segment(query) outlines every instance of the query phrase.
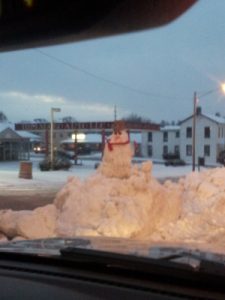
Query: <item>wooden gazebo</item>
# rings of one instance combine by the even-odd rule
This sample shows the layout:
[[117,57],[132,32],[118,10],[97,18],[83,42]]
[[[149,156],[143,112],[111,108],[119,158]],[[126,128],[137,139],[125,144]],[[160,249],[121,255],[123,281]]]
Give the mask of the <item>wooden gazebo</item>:
[[29,160],[30,156],[30,139],[26,137],[23,137],[11,128],[7,126],[7,128],[0,132],[0,161],[24,160]]

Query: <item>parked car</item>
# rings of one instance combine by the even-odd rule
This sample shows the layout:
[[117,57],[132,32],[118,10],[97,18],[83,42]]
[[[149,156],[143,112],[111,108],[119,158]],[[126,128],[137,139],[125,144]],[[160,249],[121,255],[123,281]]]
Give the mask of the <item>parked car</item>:
[[225,165],[225,149],[223,152],[222,150],[219,154],[217,161],[222,164]]
[[180,154],[178,153],[166,153],[168,154],[163,154],[163,158],[166,160],[179,159],[180,159]]
[[39,146],[34,146],[33,151],[37,154],[42,153],[46,153],[46,147],[45,146],[37,145]]
[[165,161],[165,166],[184,166],[186,164],[184,160],[180,159],[169,159]]

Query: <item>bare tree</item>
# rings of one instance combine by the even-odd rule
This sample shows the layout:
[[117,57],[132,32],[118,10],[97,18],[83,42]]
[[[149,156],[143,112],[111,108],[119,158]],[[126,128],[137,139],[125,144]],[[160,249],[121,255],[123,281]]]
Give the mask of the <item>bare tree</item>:
[[1,111],[0,112],[0,121],[1,123],[9,121],[8,120],[8,119],[5,114]]
[[165,126],[169,125],[169,122],[164,120],[163,119],[160,123],[160,126],[164,127]]
[[65,123],[70,123],[77,122],[77,121],[74,117],[70,116],[66,116],[62,118],[62,121]]
[[132,113],[126,117],[123,118],[124,121],[132,122],[137,123],[151,123],[151,120],[147,118],[145,118],[134,113]]

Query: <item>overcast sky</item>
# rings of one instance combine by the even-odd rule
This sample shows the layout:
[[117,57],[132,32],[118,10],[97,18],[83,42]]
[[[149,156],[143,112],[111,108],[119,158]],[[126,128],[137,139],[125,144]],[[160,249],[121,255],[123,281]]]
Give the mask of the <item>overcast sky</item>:
[[[61,112],[56,114],[55,117],[73,116],[79,121],[114,120],[114,106],[116,105],[118,119],[134,113],[158,123],[162,120],[175,121],[182,120],[191,114],[193,109],[193,94],[196,90],[199,95],[218,88],[221,82],[225,81],[225,0],[202,0],[174,22],[169,25],[156,29],[130,34],[92,40],[61,46],[48,47],[0,54],[0,97],[1,109],[11,122],[15,122],[37,118],[45,118],[49,120],[51,107],[61,107]],[[225,116],[225,96],[218,90],[198,100],[205,112],[214,114],[218,112]]]

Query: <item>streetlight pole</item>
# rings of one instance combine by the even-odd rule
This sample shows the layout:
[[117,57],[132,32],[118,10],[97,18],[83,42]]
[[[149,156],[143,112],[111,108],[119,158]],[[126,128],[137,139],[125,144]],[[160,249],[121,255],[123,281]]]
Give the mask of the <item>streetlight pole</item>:
[[54,159],[54,144],[53,139],[54,123],[54,112],[59,112],[62,110],[59,108],[51,108],[51,118],[50,135],[50,146],[51,150],[50,155],[51,168],[53,171]]
[[197,102],[197,92],[194,92],[193,103],[193,124],[192,128],[193,126],[192,139],[192,171],[195,171],[195,162],[196,158],[195,160],[196,148],[196,118]]
[[77,158],[78,150],[77,147],[78,149],[77,145],[78,147],[77,138],[77,132],[75,129],[74,136],[74,164],[77,165]]

